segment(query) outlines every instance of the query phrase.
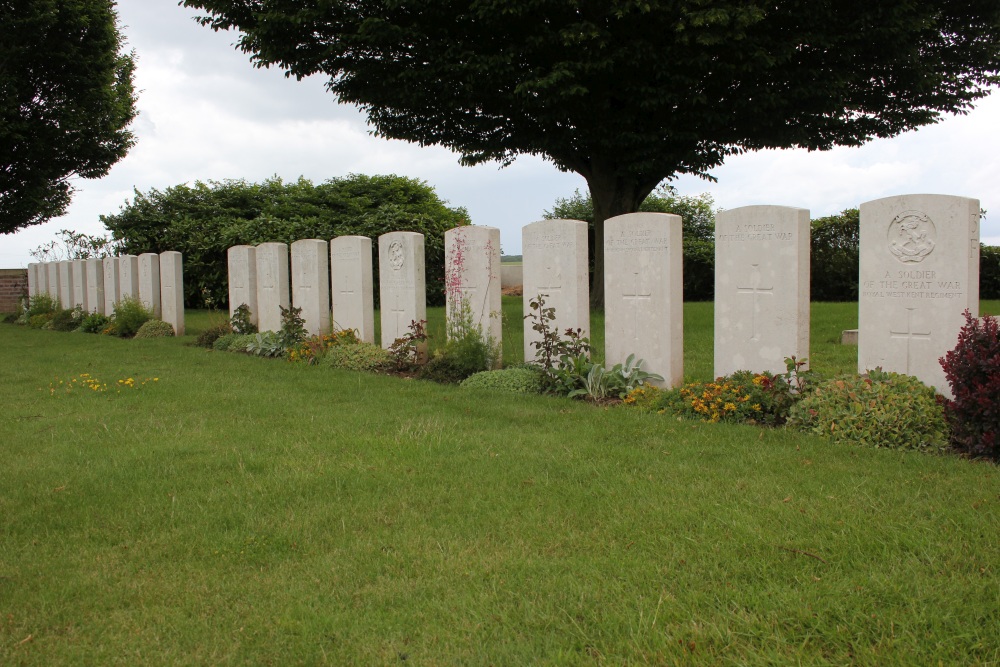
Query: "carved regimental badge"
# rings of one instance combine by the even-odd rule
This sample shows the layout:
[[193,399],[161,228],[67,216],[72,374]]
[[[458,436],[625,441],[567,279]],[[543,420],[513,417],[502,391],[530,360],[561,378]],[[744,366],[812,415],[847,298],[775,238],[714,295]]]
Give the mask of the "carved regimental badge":
[[398,241],[393,241],[390,245],[388,251],[388,256],[390,264],[393,269],[398,270],[402,268],[404,263],[404,253],[403,244]]
[[917,211],[904,211],[894,218],[888,228],[888,250],[900,261],[908,264],[922,262],[934,249],[936,245],[936,227],[927,215]]

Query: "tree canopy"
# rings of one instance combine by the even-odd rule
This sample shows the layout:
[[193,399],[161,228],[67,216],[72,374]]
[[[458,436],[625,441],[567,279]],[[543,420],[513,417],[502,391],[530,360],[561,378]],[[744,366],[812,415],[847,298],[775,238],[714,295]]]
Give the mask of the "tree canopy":
[[135,141],[128,127],[136,114],[133,84],[134,57],[123,52],[124,40],[119,30],[112,0],[0,0],[0,233],[10,233],[64,214],[72,197],[71,177],[97,178],[106,174],[129,150]]
[[[543,155],[561,169],[577,172],[586,179],[595,205],[595,226],[600,233],[605,218],[633,211],[660,182],[683,173],[705,176],[731,154],[765,148],[827,149],[887,137],[939,120],[943,113],[965,113],[1000,80],[1000,4],[994,0],[859,1],[769,0],[258,0],[185,0],[184,5],[208,11],[201,22],[217,30],[240,29],[239,45],[258,66],[278,66],[291,76],[328,75],[328,87],[341,101],[360,105],[378,135],[453,148],[467,165],[496,160],[507,164],[519,154]],[[603,303],[603,249],[597,248],[593,297]]]

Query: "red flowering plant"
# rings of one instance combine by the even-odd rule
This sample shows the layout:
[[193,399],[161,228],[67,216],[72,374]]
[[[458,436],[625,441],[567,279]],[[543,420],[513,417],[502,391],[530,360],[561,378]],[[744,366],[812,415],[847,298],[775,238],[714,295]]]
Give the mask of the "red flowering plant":
[[1000,322],[994,317],[974,318],[967,309],[964,313],[965,324],[960,331],[956,347],[939,360],[951,389],[953,398],[945,401],[945,413],[951,428],[951,441],[954,448],[972,456],[1000,459]]

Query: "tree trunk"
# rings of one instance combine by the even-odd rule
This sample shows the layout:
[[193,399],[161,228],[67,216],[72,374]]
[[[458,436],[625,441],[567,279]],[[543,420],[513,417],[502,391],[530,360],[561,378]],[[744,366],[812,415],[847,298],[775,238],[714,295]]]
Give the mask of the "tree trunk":
[[591,278],[590,294],[591,308],[603,311],[605,301],[604,286],[604,224],[606,220],[615,216],[638,211],[641,204],[663,178],[641,180],[637,178],[630,178],[615,174],[612,170],[602,170],[594,167],[588,174],[584,174],[589,186],[594,212],[593,226],[594,234],[593,240],[594,258],[593,272]]

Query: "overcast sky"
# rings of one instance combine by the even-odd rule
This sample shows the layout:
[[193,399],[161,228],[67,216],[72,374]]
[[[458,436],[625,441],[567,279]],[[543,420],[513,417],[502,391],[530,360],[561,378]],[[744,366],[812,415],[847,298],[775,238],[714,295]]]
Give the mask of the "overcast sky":
[[[117,212],[132,193],[184,183],[235,178],[257,181],[276,175],[291,181],[302,175],[316,182],[352,173],[405,175],[427,181],[450,205],[467,207],[474,224],[500,227],[504,253],[520,254],[520,227],[537,220],[559,198],[587,188],[581,176],[563,173],[539,158],[523,157],[504,170],[493,164],[470,168],[458,166],[457,155],[446,150],[374,138],[356,108],[336,104],[319,77],[300,82],[285,78],[280,71],[253,69],[247,56],[236,50],[234,33],[215,33],[193,22],[197,11],[177,6],[177,0],[120,0],[119,12],[125,35],[138,57],[136,79],[139,115],[133,126],[138,145],[100,181],[76,181],[78,191],[67,215],[52,222],[0,237],[0,268],[25,267],[31,259],[29,251],[50,240],[63,228],[94,234],[106,233],[97,216]],[[993,94],[967,116],[946,118],[942,123],[859,148],[817,153],[802,151],[770,151],[735,157],[714,172],[717,184],[686,176],[674,182],[682,194],[712,193],[717,205],[728,209],[751,204],[791,205],[809,209],[813,217],[828,215],[882,196],[923,192],[977,197],[988,213],[982,228],[984,242],[1000,245],[1000,94]]]

